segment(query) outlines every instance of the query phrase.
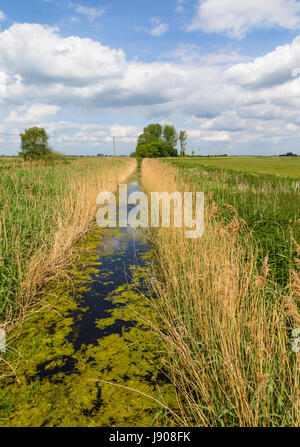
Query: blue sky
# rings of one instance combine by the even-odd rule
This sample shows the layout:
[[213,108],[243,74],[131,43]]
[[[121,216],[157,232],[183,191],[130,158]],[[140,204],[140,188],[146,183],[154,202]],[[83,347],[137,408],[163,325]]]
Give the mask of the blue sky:
[[16,154],[19,149],[19,133],[32,125],[44,126],[47,130],[54,148],[69,154],[110,154],[112,150],[112,137],[116,135],[118,154],[128,154],[134,150],[136,139],[144,126],[151,122],[172,123],[178,130],[185,129],[189,133],[188,150],[208,154],[228,153],[233,155],[258,154],[279,154],[290,150],[300,153],[300,77],[292,76],[292,71],[300,65],[300,2],[293,0],[246,0],[242,3],[238,0],[103,0],[73,1],[39,0],[16,1],[0,0],[0,154]]

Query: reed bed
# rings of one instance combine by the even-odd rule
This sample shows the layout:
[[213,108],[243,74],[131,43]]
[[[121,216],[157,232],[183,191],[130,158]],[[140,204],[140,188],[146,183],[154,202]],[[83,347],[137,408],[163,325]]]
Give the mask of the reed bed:
[[[292,350],[291,329],[300,327],[299,312],[297,305],[300,301],[299,272],[291,266],[289,281],[284,287],[276,281],[270,269],[267,255],[259,262],[260,252],[247,223],[237,215],[231,205],[232,219],[223,219],[220,208],[213,199],[212,195],[207,195],[205,206],[205,232],[201,239],[186,239],[184,229],[170,228],[153,229],[150,236],[155,251],[157,268],[150,283],[159,298],[157,308],[160,319],[160,336],[163,342],[166,367],[178,393],[178,399],[181,410],[182,425],[191,426],[298,426],[300,421],[299,368],[299,355]],[[143,183],[147,191],[200,191],[195,182],[187,182],[180,174],[180,170],[155,160],[144,160],[142,167]],[[298,245],[293,241],[296,251],[300,254]]]
[[[300,175],[296,178],[280,177],[274,174],[268,174],[232,171],[232,170],[201,167],[197,167],[197,162],[193,165],[191,161],[187,169],[185,159],[179,158],[175,161],[168,161],[178,167],[178,174],[183,183],[191,185],[199,191],[204,191],[207,197],[215,202],[220,217],[227,225],[236,214],[240,222],[244,222],[252,233],[252,245],[254,249],[259,250],[259,264],[262,265],[266,256],[268,256],[268,265],[276,283],[283,288],[289,283],[291,268],[295,267],[294,260],[296,253],[291,233],[296,240],[300,241]],[[243,161],[245,168],[247,159]],[[260,160],[256,160],[257,166]]]
[[89,230],[97,211],[96,198],[100,191],[113,191],[115,187],[133,173],[136,168],[136,161],[132,159],[110,158],[106,159],[92,158],[82,158],[57,161],[51,163],[39,162],[25,162],[20,159],[3,159],[0,164],[0,326],[5,329],[8,335],[21,323],[34,303],[38,303],[43,288],[63,274],[64,268],[72,262],[74,254],[72,248],[78,239]]

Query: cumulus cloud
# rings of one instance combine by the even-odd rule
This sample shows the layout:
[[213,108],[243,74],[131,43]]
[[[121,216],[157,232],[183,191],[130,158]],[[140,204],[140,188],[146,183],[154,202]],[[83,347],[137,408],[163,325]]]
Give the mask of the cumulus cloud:
[[213,131],[209,132],[204,130],[200,130],[190,129],[187,132],[189,137],[193,142],[208,141],[216,141],[214,142],[221,141],[230,141],[231,139],[230,135],[227,133],[223,131]]
[[7,124],[20,125],[37,125],[41,122],[46,118],[50,116],[56,115],[60,109],[60,107],[52,105],[39,104],[35,104],[31,106],[21,106],[16,109],[18,110],[12,110],[8,116],[2,121]]
[[59,29],[37,24],[14,24],[8,29],[0,33],[0,66],[9,72],[18,74],[28,83],[35,81],[39,83],[57,83],[61,82],[71,85],[80,85],[118,76],[122,72],[125,61],[124,51],[112,49],[88,38],[83,39],[76,36],[64,38],[59,35]]
[[118,142],[133,144],[136,142],[138,135],[142,132],[142,128],[135,126],[122,126],[118,124],[107,125],[91,124],[82,124],[64,121],[59,121],[57,122],[52,122],[48,123],[47,128],[52,141],[54,142],[61,143],[72,146],[80,145],[80,144],[85,143],[91,146],[98,146],[105,143],[111,144],[113,141],[113,137],[116,137]]
[[226,32],[231,38],[243,38],[249,32],[255,28],[262,27],[281,27],[291,30],[300,29],[300,3],[296,0],[270,0],[266,1],[256,0],[225,0],[198,0],[197,14],[188,28],[189,31],[200,30],[209,33],[215,32],[220,33]]
[[287,82],[291,82],[294,69],[298,67],[300,72],[300,35],[290,44],[280,46],[273,51],[262,57],[255,58],[255,60],[247,63],[238,64],[228,69],[226,73],[228,79],[236,83],[254,88],[266,87],[281,84]]
[[193,44],[188,44],[180,43],[176,49],[163,54],[160,59],[166,59],[176,61],[180,61],[186,63],[196,63],[201,64],[205,66],[222,65],[228,65],[232,66],[233,63],[236,63],[249,60],[250,59],[242,55],[239,51],[233,50],[226,51],[222,50],[212,53],[203,53],[203,48],[197,45]]
[[218,144],[239,146],[259,141],[276,144],[292,137],[300,139],[300,77],[292,77],[292,70],[300,65],[300,36],[290,44],[279,47],[262,57],[250,60],[236,52],[221,52],[213,54],[203,54],[200,47],[183,45],[160,61],[146,63],[127,59],[123,50],[110,48],[94,40],[77,37],[63,37],[57,28],[33,24],[15,24],[0,34],[0,138],[10,142],[18,142],[18,133],[25,127],[36,124],[44,125],[58,144],[70,146],[83,143],[95,147],[104,144],[111,144],[113,134],[123,142],[133,146],[141,129],[131,126],[79,124],[61,120],[66,109],[71,114],[75,110],[94,117],[96,112],[116,114],[125,113],[137,117],[143,116],[148,120],[161,120],[167,118],[178,127],[188,129],[191,141],[208,143],[214,141]]

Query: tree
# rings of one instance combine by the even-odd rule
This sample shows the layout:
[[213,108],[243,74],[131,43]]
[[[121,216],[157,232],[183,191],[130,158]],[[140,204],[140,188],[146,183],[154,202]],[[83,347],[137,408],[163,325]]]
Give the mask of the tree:
[[177,150],[171,146],[165,141],[163,139],[159,139],[149,144],[146,144],[138,146],[133,154],[131,154],[132,157],[145,158],[153,158],[172,157],[177,156]]
[[152,134],[145,132],[139,136],[138,139],[137,143],[137,147],[142,146],[140,145],[150,144],[157,140],[157,138]]
[[20,134],[21,140],[21,150],[18,154],[25,159],[37,159],[52,153],[52,150],[48,143],[49,138],[44,128],[34,127],[27,129],[22,133]]
[[168,144],[174,148],[176,148],[178,141],[178,136],[175,127],[171,125],[165,125],[163,132],[163,136],[165,140]]
[[140,157],[144,158],[147,157],[151,158],[156,157],[173,157],[179,155],[176,148],[178,140],[178,136],[175,127],[170,125],[167,125],[163,128],[161,124],[157,123],[155,124],[151,124],[144,128],[143,133],[138,137],[136,150],[131,156],[135,157]]
[[137,146],[143,145],[146,144],[150,144],[162,137],[162,127],[161,125],[157,123],[158,124],[151,124],[144,128],[143,134],[142,134],[138,137]]
[[157,123],[158,124],[151,124],[144,128],[144,133],[148,133],[152,135],[157,139],[161,138],[163,129],[161,124]]
[[186,131],[180,131],[179,138],[181,149],[181,156],[185,156],[186,155],[186,151],[187,139],[188,136]]

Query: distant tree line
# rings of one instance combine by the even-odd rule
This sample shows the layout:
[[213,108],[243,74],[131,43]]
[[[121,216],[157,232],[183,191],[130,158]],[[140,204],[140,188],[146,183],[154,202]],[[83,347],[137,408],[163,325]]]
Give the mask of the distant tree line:
[[280,155],[278,156],[281,157],[298,157],[298,155],[291,152],[288,152],[288,153]]
[[143,133],[138,137],[136,150],[131,155],[132,157],[145,158],[178,157],[177,145],[179,140],[181,149],[181,155],[184,156],[186,151],[187,135],[186,131],[182,131],[178,134],[174,126],[172,125],[165,125],[164,128],[161,124],[155,123],[157,124],[151,124],[144,128]]
[[188,157],[206,158],[221,158],[228,157],[228,154],[224,154],[208,155],[195,155],[195,151],[193,149],[192,151],[192,155],[188,155]]

